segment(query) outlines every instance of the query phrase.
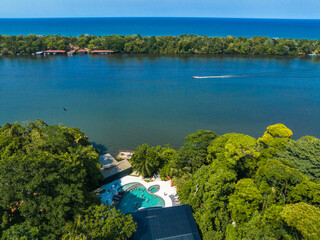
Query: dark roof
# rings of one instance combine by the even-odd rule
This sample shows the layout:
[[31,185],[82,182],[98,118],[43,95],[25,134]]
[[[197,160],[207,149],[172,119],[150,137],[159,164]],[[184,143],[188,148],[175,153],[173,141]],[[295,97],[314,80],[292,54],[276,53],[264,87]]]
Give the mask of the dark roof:
[[137,231],[134,233],[133,238],[135,240],[201,240],[198,230],[189,205],[181,205],[177,206],[162,208],[158,208],[158,207],[139,210],[133,213],[132,214],[134,221],[136,221],[138,225]]
[[106,184],[110,182],[130,174],[132,172],[132,168],[130,163],[128,160],[116,161],[108,152],[107,154],[101,155],[99,159],[99,161],[101,165],[102,166],[100,170],[103,176],[103,184]]

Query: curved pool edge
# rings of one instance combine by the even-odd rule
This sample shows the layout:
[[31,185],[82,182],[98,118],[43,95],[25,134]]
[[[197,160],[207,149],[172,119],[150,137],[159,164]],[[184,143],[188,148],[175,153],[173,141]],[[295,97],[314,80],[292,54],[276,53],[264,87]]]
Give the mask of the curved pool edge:
[[[153,184],[155,185],[152,185],[146,190],[151,193],[155,193],[159,191],[160,187],[158,184]],[[155,189],[155,191],[153,190],[151,190],[151,188]]]
[[[143,184],[135,182],[131,183],[128,183],[123,185],[119,188],[127,186],[125,185],[130,185],[126,190],[122,190],[126,193],[121,197],[119,201],[115,207],[125,214],[128,214],[137,211],[141,209],[152,208],[156,207],[161,208],[165,207],[165,200],[160,196],[148,191],[148,190]],[[138,188],[143,189],[144,192],[149,195],[149,196],[145,202],[145,198],[142,204],[141,205],[144,207],[136,208],[133,210],[129,210],[129,212],[127,208],[132,209],[132,206],[129,204],[133,202],[128,200],[128,193],[129,195],[136,191],[136,187],[138,192],[142,190],[138,190]],[[148,199],[149,197],[150,202],[155,201],[150,198],[151,197],[158,200],[154,203],[149,206],[143,206],[144,205],[148,205]],[[137,198],[137,195],[135,194],[134,193],[133,196],[136,195]]]
[[164,207],[168,207],[173,206],[173,203],[170,197],[168,196],[177,194],[176,187],[171,187],[171,182],[169,181],[159,181],[147,182],[142,179],[142,177],[136,177],[132,176],[128,175],[130,176],[126,176],[120,179],[121,185],[127,184],[130,183],[137,182],[141,184],[147,189],[153,185],[159,185],[160,187],[159,191],[151,194],[153,194],[163,199],[165,203]]

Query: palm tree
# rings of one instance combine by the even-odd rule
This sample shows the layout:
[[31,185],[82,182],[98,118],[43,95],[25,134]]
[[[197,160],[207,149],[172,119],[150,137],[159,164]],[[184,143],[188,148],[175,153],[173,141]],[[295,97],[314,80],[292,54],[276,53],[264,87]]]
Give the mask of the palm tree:
[[83,232],[81,219],[81,215],[77,215],[74,222],[70,222],[66,224],[65,228],[64,226],[64,231],[67,232],[64,236],[63,234],[62,240],[87,240],[87,237]]
[[148,144],[144,144],[140,146],[139,146],[133,155],[131,159],[132,167],[137,173],[142,175],[144,177],[148,177],[153,175],[159,166],[160,164],[160,156],[158,152],[153,148],[151,148]]

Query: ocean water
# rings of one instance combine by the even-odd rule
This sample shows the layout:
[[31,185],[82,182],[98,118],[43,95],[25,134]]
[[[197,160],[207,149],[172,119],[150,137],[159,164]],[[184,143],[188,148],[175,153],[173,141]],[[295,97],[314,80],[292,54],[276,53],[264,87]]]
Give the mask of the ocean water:
[[224,37],[228,35],[249,37],[254,36],[263,36],[283,38],[295,38],[320,39],[320,20],[307,20],[265,19],[245,19],[223,18],[51,18],[47,19],[43,18],[37,19],[0,19],[0,34],[13,35],[26,35],[31,33],[40,35],[57,34],[68,36],[77,36],[81,34],[102,35],[120,34],[124,35],[139,34],[146,36],[158,36],[169,35],[178,36],[182,34],[192,34],[212,36],[220,36]]
[[[173,147],[181,147],[185,136],[199,129],[208,129],[221,134],[232,132],[248,134],[256,138],[262,136],[267,126],[277,123],[284,123],[293,131],[295,139],[305,135],[320,137],[319,121],[320,117],[320,65],[319,58],[261,58],[210,56],[189,56],[123,55],[97,56],[87,55],[74,57],[60,56],[0,57],[0,125],[9,122],[33,120],[39,118],[50,124],[62,123],[67,126],[78,127],[89,136],[89,140],[102,148],[114,154],[120,149],[135,149],[139,144],[146,143],[153,145],[171,143]],[[232,75],[224,78],[192,79],[196,76],[219,76]]]

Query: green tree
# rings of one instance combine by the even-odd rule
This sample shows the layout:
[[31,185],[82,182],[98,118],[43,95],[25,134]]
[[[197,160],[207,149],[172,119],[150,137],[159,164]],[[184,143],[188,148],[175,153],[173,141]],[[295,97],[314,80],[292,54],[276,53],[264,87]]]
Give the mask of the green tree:
[[3,194],[0,198],[0,205],[5,209],[11,224],[18,222],[25,218],[33,226],[38,227],[43,239],[48,239],[55,238],[61,234],[61,228],[69,218],[96,201],[92,193],[86,191],[85,182],[85,170],[67,163],[63,156],[54,156],[49,154],[37,152],[33,152],[25,156],[13,156],[9,159],[2,160],[0,164],[0,190]]
[[259,153],[256,147],[257,145],[256,140],[248,135],[234,133],[230,133],[221,136],[215,139],[208,148],[207,162],[215,164],[222,161],[227,166],[234,169],[242,176],[244,176],[252,174],[252,171],[256,169],[257,165],[257,158],[259,157]]
[[114,207],[107,206],[101,205],[92,206],[86,210],[83,223],[83,228],[87,233],[90,239],[101,240],[107,239],[114,240],[122,240],[129,239],[136,230],[137,224],[133,220],[131,215],[126,215],[115,209]]
[[276,124],[267,127],[267,131],[264,133],[262,137],[257,140],[258,146],[259,144],[260,155],[259,159],[264,160],[272,158],[276,156],[277,155],[277,151],[280,150],[284,149],[287,144],[291,141],[291,137],[293,134],[291,130],[284,125],[282,124]]
[[230,221],[229,214],[227,208],[228,197],[233,191],[237,178],[236,172],[228,168],[222,163],[218,164],[211,164],[207,166],[205,165],[193,174],[191,180],[184,183],[183,187],[178,187],[179,200],[183,203],[189,204],[194,212],[194,216],[204,239],[223,239],[226,227]]
[[35,227],[33,227],[27,222],[25,222],[21,224],[16,224],[12,226],[8,229],[3,232],[2,235],[1,240],[37,240],[38,238],[39,229]]
[[259,164],[260,166],[256,174],[256,179],[259,184],[261,188],[264,183],[271,188],[271,192],[268,193],[271,198],[275,198],[272,200],[282,204],[287,203],[288,199],[287,199],[292,187],[302,182],[304,178],[305,178],[301,172],[285,162],[282,162],[278,160],[271,159],[269,160],[260,162]]
[[193,171],[199,168],[204,164],[206,163],[207,149],[207,148],[211,143],[217,136],[214,132],[207,130],[197,130],[197,132],[186,136],[185,138],[184,145],[178,152],[179,156],[179,160],[184,167],[188,167],[192,168],[192,172]]
[[272,125],[267,127],[267,130],[262,137],[258,139],[258,143],[260,143],[263,147],[267,148],[272,147],[278,149],[283,149],[290,139],[293,134],[291,130],[284,125],[279,123],[279,124]]
[[249,220],[253,215],[256,211],[258,211],[262,202],[262,196],[255,184],[253,179],[245,178],[238,181],[235,187],[235,192],[229,196],[229,209],[231,213],[232,220],[236,222],[236,223],[241,222],[245,222]]
[[156,173],[162,165],[162,161],[160,157],[159,151],[160,150],[153,147],[151,147],[147,144],[143,144],[140,146],[138,146],[130,161],[131,161],[132,167],[136,172],[140,174],[144,177],[149,177]]
[[296,141],[292,141],[286,145],[285,149],[277,152],[279,158],[285,159],[289,161],[297,168],[308,177],[312,180],[320,180],[320,141],[318,138],[307,136],[308,137],[303,137]]
[[87,137],[79,129],[60,126],[49,126],[41,120],[22,124],[16,123],[3,125],[0,129],[0,184],[0,212],[2,217],[1,226],[4,233],[13,226],[23,227],[26,221],[31,227],[39,230],[37,238],[42,239],[56,239],[61,237],[61,228],[71,219],[89,206],[99,201],[91,192],[99,182],[102,177],[99,168],[97,151],[89,145]]
[[300,203],[286,205],[281,213],[281,215],[285,222],[290,226],[295,228],[301,232],[305,239],[315,240],[320,238],[320,209],[311,205],[302,202]]
[[77,215],[75,218],[74,222],[68,222],[64,227],[62,231],[66,233],[63,235],[62,240],[86,240],[88,239],[85,233],[84,234],[82,219],[81,220],[81,215]]

